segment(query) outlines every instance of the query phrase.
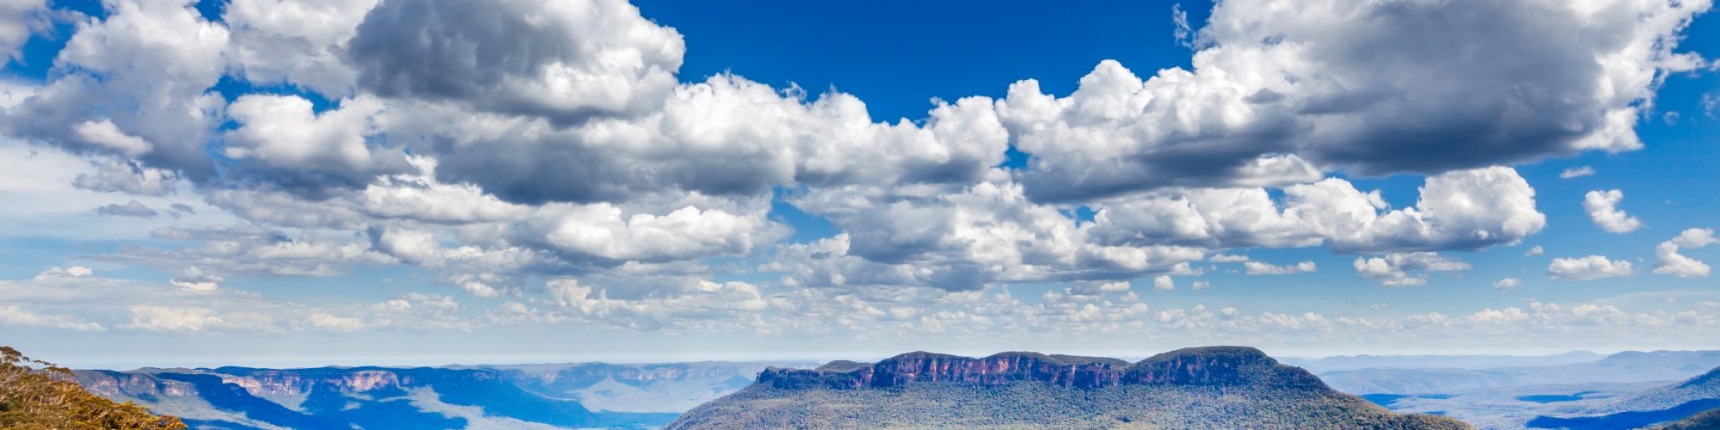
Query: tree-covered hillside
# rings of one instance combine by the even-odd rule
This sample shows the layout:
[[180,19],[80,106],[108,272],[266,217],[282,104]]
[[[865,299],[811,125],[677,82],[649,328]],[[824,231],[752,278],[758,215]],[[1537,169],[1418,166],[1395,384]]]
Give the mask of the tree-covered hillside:
[[739,392],[696,408],[669,425],[667,429],[849,428],[931,429],[936,428],[981,428],[1284,429],[1468,429],[1466,424],[1447,418],[1423,415],[1399,415],[1356,397],[1331,390],[1300,369],[1282,365],[1252,348],[1208,348],[1176,351],[1133,363],[1017,353],[1001,354],[980,359],[923,353],[906,354],[869,366],[849,363],[820,370],[760,375],[762,381]]
[[1686,418],[1682,420],[1664,425],[1656,428],[1656,430],[1707,430],[1720,429],[1720,408],[1706,411]]
[[152,415],[143,408],[130,403],[119,404],[90,393],[74,382],[70,370],[42,361],[31,359],[13,348],[0,346],[0,428],[11,429],[75,430],[80,429],[141,429],[156,430],[185,429],[185,425],[176,418]]

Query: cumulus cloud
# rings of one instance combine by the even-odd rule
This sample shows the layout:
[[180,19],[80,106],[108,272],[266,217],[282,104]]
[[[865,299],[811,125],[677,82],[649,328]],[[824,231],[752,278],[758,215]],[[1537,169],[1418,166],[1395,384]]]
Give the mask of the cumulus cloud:
[[[1019,318],[1137,332],[1148,319],[1172,327],[1219,325],[1240,330],[1328,330],[1352,323],[1313,312],[1245,315],[1233,308],[1146,309],[1128,282],[1168,290],[1198,262],[1241,263],[1248,274],[1313,272],[1313,261],[1280,267],[1247,259],[1239,249],[1321,246],[1358,255],[1357,273],[1390,285],[1425,284],[1428,272],[1469,268],[1433,252],[1513,245],[1545,228],[1534,190],[1509,164],[1589,150],[1617,152],[1642,146],[1632,130],[1665,74],[1695,68],[1703,59],[1674,51],[1681,31],[1708,2],[1305,2],[1238,0],[1221,1],[1198,31],[1180,12],[1179,39],[1195,50],[1192,66],[1141,76],[1115,61],[1102,61],[1066,96],[1051,95],[1032,79],[1009,85],[1005,96],[934,101],[920,119],[874,119],[856,95],[768,85],[727,73],[696,79],[676,75],[688,48],[681,35],[622,0],[506,0],[482,6],[455,1],[232,0],[217,23],[204,19],[189,0],[106,1],[106,18],[81,17],[47,81],[6,95],[0,128],[9,138],[56,146],[96,167],[68,182],[79,189],[139,196],[103,212],[148,216],[231,212],[239,226],[175,225],[153,235],[176,246],[127,245],[101,261],[156,267],[175,276],[151,290],[176,299],[112,308],[102,327],[165,332],[319,330],[343,331],[412,325],[463,330],[462,307],[446,296],[407,297],[357,308],[225,306],[193,300],[238,300],[242,276],[336,276],[363,267],[409,264],[456,290],[509,302],[484,313],[491,323],[599,324],[628,329],[747,328],[766,310],[800,318],[782,323],[785,330],[900,324],[953,332]],[[1398,208],[1343,177],[1424,173],[1415,204]],[[830,221],[838,233],[806,243],[781,243],[790,230],[772,215],[784,204]],[[0,5],[0,49],[16,49],[19,17],[42,10],[43,1]],[[995,293],[997,283],[1069,283],[1033,304]],[[284,91],[227,96],[211,88],[223,77]],[[1011,145],[1031,156],[1026,169],[997,169]],[[712,282],[718,273],[781,275],[771,282]],[[1661,269],[1691,273],[1691,262],[1663,256]],[[209,210],[159,198],[177,193],[208,202]],[[1094,210],[1092,222],[1070,218],[1077,206]],[[82,279],[69,269],[39,282]]]
[[1080,283],[1069,289],[1069,293],[1073,295],[1088,296],[1095,296],[1113,293],[1121,293],[1130,291],[1131,287],[1129,281],[1113,281],[1115,282],[1085,283]]
[[309,320],[311,325],[316,328],[330,331],[349,332],[358,331],[364,329],[364,321],[360,318],[339,316],[325,313],[315,313],[311,315]]
[[1522,281],[1518,279],[1506,277],[1494,282],[1493,287],[1500,290],[1507,290],[1514,289],[1522,285]]
[[1529,249],[1530,250],[1525,251],[1524,256],[1528,257],[1535,256],[1543,255],[1545,251],[1543,247],[1539,245],[1536,245]]
[[143,266],[179,269],[189,264],[198,268],[187,278],[207,281],[212,276],[247,275],[258,276],[332,276],[345,273],[355,267],[391,264],[398,260],[372,248],[368,243],[318,238],[314,235],[292,237],[280,231],[253,227],[203,229],[167,228],[156,230],[151,236],[161,240],[180,242],[186,246],[170,248],[123,246],[116,253],[102,256],[106,260]]
[[1710,266],[1703,262],[1680,254],[1680,249],[1697,249],[1720,242],[1714,236],[1713,229],[1699,228],[1692,228],[1684,231],[1678,236],[1662,243],[1656,247],[1657,265],[1652,272],[1656,274],[1688,278],[1695,277],[1707,277],[1711,272]]
[[1433,252],[1413,252],[1411,253],[1394,253],[1379,257],[1364,257],[1354,260],[1353,266],[1359,276],[1368,279],[1374,279],[1386,286],[1415,286],[1426,285],[1428,272],[1446,272],[1470,270],[1471,266],[1467,263],[1449,258]]
[[1251,275],[1280,275],[1313,272],[1317,270],[1316,264],[1311,261],[1304,261],[1290,265],[1278,266],[1256,261],[1249,261],[1244,263],[1245,273]]
[[806,284],[828,286],[885,284],[935,286],[949,290],[975,290],[990,282],[1126,279],[1141,275],[1170,272],[1187,263],[1204,259],[1202,248],[1172,242],[1118,243],[1089,240],[1096,223],[1075,224],[1054,206],[1036,204],[1025,197],[1022,186],[997,170],[988,181],[957,190],[881,189],[855,186],[813,191],[792,201],[807,212],[826,216],[847,233],[811,244],[788,246],[766,270],[784,272]]
[[221,327],[225,322],[212,311],[206,308],[172,308],[157,306],[140,305],[130,308],[133,318],[132,322],[119,326],[123,329],[162,332],[200,332],[210,328]]
[[1622,210],[1616,208],[1624,197],[1622,191],[1616,190],[1592,191],[1585,194],[1583,207],[1595,224],[1603,230],[1612,233],[1627,233],[1635,230],[1640,227],[1640,221],[1636,218],[1627,214]]
[[1596,173],[1592,167],[1588,166],[1577,166],[1579,167],[1565,168],[1559,175],[1559,179],[1571,179],[1580,177],[1591,176]]
[[107,19],[85,18],[55,60],[56,69],[64,72],[17,106],[12,107],[1,125],[14,136],[47,141],[81,152],[92,151],[141,160],[145,166],[183,172],[196,179],[209,178],[214,166],[205,153],[206,138],[219,122],[224,100],[217,94],[204,92],[215,84],[226,68],[224,54],[230,33],[225,26],[204,20],[188,1],[154,0],[107,3]]
[[[1035,157],[1025,182],[1035,199],[1075,199],[1164,186],[1226,186],[1307,181],[1319,172],[1308,163],[1373,175],[1407,171],[1433,173],[1515,162],[1591,149],[1615,152],[1642,147],[1632,128],[1665,74],[1700,67],[1705,61],[1693,54],[1675,54],[1667,43],[1710,5],[1706,2],[1593,2],[1532,1],[1484,4],[1440,2],[1286,2],[1282,0],[1232,0],[1218,3],[1198,37],[1204,43],[1193,59],[1193,70],[1165,69],[1144,80],[1115,62],[1102,62],[1069,97],[1044,94],[1033,79],[1013,85],[998,109],[1021,149]],[[1426,33],[1453,28],[1466,30],[1427,38]],[[1521,91],[1523,82],[1535,82],[1537,91]],[[1397,55],[1413,45],[1417,55]]]
[[208,332],[254,333],[282,333],[300,331],[391,330],[395,331],[468,330],[474,323],[449,296],[409,293],[377,304],[334,302],[308,303],[241,289],[207,288],[196,284],[222,281],[199,268],[187,267],[167,284],[99,276],[86,267],[53,267],[30,279],[0,281],[0,326],[95,331],[139,331],[184,335]]
[[158,216],[159,212],[135,200],[131,200],[124,204],[109,204],[96,208],[96,212],[103,215],[114,216],[141,217],[148,218]]
[[1589,280],[1613,277],[1629,276],[1635,273],[1630,262],[1622,260],[1612,260],[1600,255],[1591,255],[1586,257],[1576,258],[1554,258],[1547,270],[1548,275],[1554,279],[1567,280]]
[[439,155],[438,178],[447,182],[472,182],[509,201],[521,203],[623,201],[667,193],[688,191],[713,196],[756,195],[782,185],[836,186],[853,183],[940,183],[978,180],[1002,160],[1007,138],[985,98],[971,98],[935,105],[922,126],[906,121],[894,124],[872,122],[862,102],[853,96],[834,92],[809,101],[798,91],[785,92],[732,75],[716,75],[703,82],[675,87],[662,107],[635,118],[599,118],[566,128],[538,118],[476,113],[438,105],[396,104],[389,133],[431,137],[412,145],[413,152]]
[[179,287],[187,291],[200,292],[208,292],[217,290],[220,283],[224,281],[222,277],[207,273],[195,266],[187,266],[181,273],[170,280],[171,284]]
[[10,0],[5,2],[0,2],[0,64],[10,60],[17,55],[18,51],[35,31],[45,23],[47,14],[49,10],[47,0]]
[[1171,291],[1175,289],[1175,283],[1173,278],[1168,275],[1160,275],[1153,278],[1152,286],[1155,290],[1164,291]]
[[99,323],[79,321],[70,316],[64,315],[47,315],[36,313],[15,305],[0,305],[0,328],[48,328],[78,331],[106,331],[105,327]]
[[178,181],[178,174],[172,171],[144,166],[134,161],[123,161],[111,160],[106,162],[97,163],[98,169],[95,173],[81,173],[73,180],[73,185],[82,189],[105,192],[118,192],[138,195],[161,196],[175,192]]
[[[724,282],[696,281],[677,294],[664,297],[653,297],[630,300],[610,298],[604,289],[596,289],[572,279],[550,280],[547,285],[554,304],[578,316],[590,318],[598,322],[638,329],[657,329],[680,320],[694,320],[708,317],[713,313],[745,314],[764,310],[771,305],[756,286],[742,282]],[[516,313],[525,312],[521,307],[506,310]]]
[[1215,263],[1237,263],[1250,261],[1250,257],[1243,255],[1238,255],[1224,254],[1216,254],[1208,258],[1208,261]]
[[230,30],[231,43],[226,54],[244,80],[261,85],[290,84],[315,91],[329,98],[340,98],[351,93],[357,80],[357,71],[342,58],[361,21],[376,4],[376,0],[234,0],[224,4],[222,18]]
[[676,85],[673,73],[679,68],[686,48],[678,32],[643,18],[636,7],[623,0],[583,0],[579,1],[511,0],[482,5],[453,1],[389,1],[382,1],[364,17],[348,46],[348,62],[357,68],[359,87],[381,96],[458,102],[489,112],[533,114],[567,122],[594,116],[634,113],[655,108]]
[[1417,251],[1479,248],[1515,243],[1545,227],[1545,216],[1535,208],[1535,190],[1511,168],[1496,167],[1459,171],[1428,177],[1414,207],[1391,210],[1377,191],[1362,192],[1343,179],[1334,178],[1283,187],[1283,203],[1273,200],[1265,189],[1192,189],[1177,193],[1159,193],[1143,198],[1120,199],[1100,206],[1094,233],[1101,244],[1176,243],[1228,248],[1256,246],[1283,247],[1311,246],[1326,243],[1339,251],[1354,252]]
[[90,268],[82,266],[73,266],[65,267],[53,266],[37,274],[33,279],[38,281],[51,280],[59,278],[86,278],[94,275],[94,270]]
[[237,160],[256,162],[258,170],[267,170],[279,181],[294,185],[306,184],[313,187],[328,183],[356,187],[366,184],[379,175],[405,172],[409,167],[401,151],[373,147],[374,136],[381,132],[376,122],[383,108],[381,101],[368,97],[344,100],[338,108],[320,114],[313,112],[312,102],[297,96],[245,95],[228,106],[228,113],[240,126],[228,132],[224,155]]

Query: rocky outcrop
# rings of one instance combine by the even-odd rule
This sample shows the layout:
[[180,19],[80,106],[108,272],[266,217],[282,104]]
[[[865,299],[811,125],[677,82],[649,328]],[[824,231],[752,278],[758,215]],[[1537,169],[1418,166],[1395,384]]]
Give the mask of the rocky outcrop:
[[578,391],[603,383],[619,383],[647,390],[660,386],[678,384],[722,384],[741,375],[742,380],[750,380],[768,367],[766,363],[732,363],[704,362],[700,363],[644,364],[583,363],[560,365],[530,365],[500,366],[493,368],[509,380],[524,388],[550,396],[564,397],[578,395]]
[[286,395],[290,396],[303,394],[319,389],[345,393],[360,393],[402,387],[410,384],[394,371],[374,368],[335,368],[331,367],[283,370],[222,367],[211,373],[220,377],[223,382],[239,386],[254,396]]
[[813,370],[770,368],[761,373],[757,383],[779,389],[832,388],[837,389],[887,388],[922,382],[950,382],[989,385],[998,385],[1022,381],[1037,381],[1059,386],[1078,388],[1099,388],[1129,384],[1149,385],[1154,384],[1193,386],[1269,385],[1286,388],[1326,388],[1317,377],[1301,369],[1281,364],[1257,349],[1242,347],[1209,347],[1183,349],[1158,355],[1132,364],[1118,359],[1043,354],[1027,352],[1002,353],[980,358],[921,352],[903,354],[869,365],[851,362],[834,362]]
[[143,398],[162,398],[195,396],[199,393],[191,384],[180,381],[161,379],[149,374],[130,373],[107,371],[81,371],[74,371],[74,376],[85,389],[95,394],[110,398],[120,397]]

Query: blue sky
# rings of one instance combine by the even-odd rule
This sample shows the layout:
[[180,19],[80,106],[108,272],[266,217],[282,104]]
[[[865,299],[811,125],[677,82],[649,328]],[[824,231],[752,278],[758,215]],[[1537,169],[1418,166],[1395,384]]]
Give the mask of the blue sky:
[[11,54],[0,78],[0,220],[0,338],[35,355],[77,366],[404,364],[599,360],[632,361],[775,358],[872,358],[914,349],[972,353],[1019,350],[1139,356],[1196,344],[1249,344],[1277,354],[1508,353],[1716,348],[1720,294],[1710,277],[1720,155],[1715,142],[1719,37],[1707,2],[1531,1],[1507,4],[1341,1],[1319,8],[1266,0],[1173,3],[1100,1],[1050,7],[1034,2],[754,2],[505,0],[478,10],[455,2],[112,1],[26,3],[0,11],[0,49]]

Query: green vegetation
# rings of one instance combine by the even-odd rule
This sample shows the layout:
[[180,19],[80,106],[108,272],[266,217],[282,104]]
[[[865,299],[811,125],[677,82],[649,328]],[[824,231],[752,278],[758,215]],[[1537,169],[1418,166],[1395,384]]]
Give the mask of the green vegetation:
[[1085,429],[1115,428],[1132,429],[1465,429],[1470,427],[1453,419],[1423,415],[1399,415],[1355,397],[1338,393],[1301,390],[1262,390],[1249,387],[1196,387],[1161,385],[1130,385],[1093,389],[1061,387],[1030,381],[996,385],[957,383],[919,383],[887,389],[849,390],[825,389],[785,390],[756,385],[688,412],[665,429],[847,428],[926,429],[945,428],[1035,429],[1040,428]]
[[814,370],[767,369],[753,386],[687,412],[666,429],[841,428],[926,429],[940,428],[1057,429],[1119,428],[1128,429],[1470,429],[1468,425],[1454,419],[1424,415],[1400,415],[1362,399],[1332,390],[1304,370],[1280,364],[1257,349],[1240,347],[1204,347],[1172,351],[1131,364],[1120,360],[1014,352],[976,358],[918,352],[899,355],[872,365],[839,361]]
[[1720,409],[1712,409],[1707,411],[1693,415],[1682,420],[1667,424],[1656,428],[1656,430],[1703,430],[1720,429]]
[[69,369],[24,356],[16,349],[0,346],[0,428],[13,429],[144,429],[156,430],[183,429],[187,427],[178,418],[154,416],[140,406],[129,403],[119,404],[88,392],[75,382]]

